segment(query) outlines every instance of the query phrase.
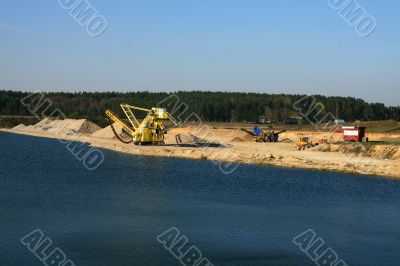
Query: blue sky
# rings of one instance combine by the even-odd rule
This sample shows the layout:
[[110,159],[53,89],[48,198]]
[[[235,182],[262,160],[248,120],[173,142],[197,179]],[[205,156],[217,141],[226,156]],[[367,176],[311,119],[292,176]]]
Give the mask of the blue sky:
[[361,37],[329,5],[327,0],[246,0],[167,0],[119,1],[93,0],[89,1],[108,22],[107,30],[99,37],[93,38],[62,8],[57,0],[30,1],[26,0],[3,1],[0,10],[0,89],[67,91],[85,90],[92,91],[117,90],[121,91],[138,90],[163,91],[188,90],[209,90],[315,94],[359,97],[371,102],[383,102],[389,105],[400,105],[400,51],[399,20],[400,0],[358,0],[359,4],[376,19],[377,28],[369,37]]

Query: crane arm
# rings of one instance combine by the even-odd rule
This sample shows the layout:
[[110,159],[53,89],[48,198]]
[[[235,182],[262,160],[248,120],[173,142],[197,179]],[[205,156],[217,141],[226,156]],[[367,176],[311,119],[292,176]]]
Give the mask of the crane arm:
[[169,113],[167,111],[166,115],[167,113],[168,120],[169,120],[173,123],[171,124],[168,126],[167,126],[163,129],[164,133],[167,132],[165,131],[171,128],[177,127],[179,124],[177,120]]
[[121,107],[128,107],[126,108],[137,110],[146,112],[150,112],[152,110],[148,109],[139,107],[126,104],[121,104]]
[[106,110],[106,114],[109,119],[115,123],[121,126],[129,135],[133,137],[134,135],[135,129],[130,127],[120,118],[115,113],[110,110]]
[[167,112],[168,119],[175,125],[173,126],[178,126],[179,124],[177,120],[169,113]]
[[136,130],[139,128],[140,124],[135,116],[132,111],[132,106],[126,104],[122,104],[120,105],[125,114],[133,128]]

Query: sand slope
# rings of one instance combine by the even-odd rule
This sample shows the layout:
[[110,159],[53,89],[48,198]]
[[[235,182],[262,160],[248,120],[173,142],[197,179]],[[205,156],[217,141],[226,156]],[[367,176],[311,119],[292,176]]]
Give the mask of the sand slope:
[[[112,129],[111,126],[107,126],[109,127],[103,128],[93,133],[92,136],[95,137],[101,138],[112,139],[116,138],[115,134]],[[124,134],[121,126],[115,123],[114,122],[113,126],[116,132],[122,137],[123,135]]]
[[41,133],[39,132],[45,133],[65,135],[72,135],[87,134],[85,135],[92,134],[102,128],[86,119],[73,120],[75,119],[56,120],[52,120],[48,118],[43,119],[43,120],[32,126],[19,125],[13,128],[13,130],[19,131],[36,132]]

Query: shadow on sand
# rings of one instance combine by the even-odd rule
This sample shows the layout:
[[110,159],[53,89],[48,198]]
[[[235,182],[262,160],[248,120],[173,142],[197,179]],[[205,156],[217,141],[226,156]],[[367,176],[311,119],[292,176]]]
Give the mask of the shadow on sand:
[[193,135],[188,135],[190,136],[179,134],[175,136],[176,142],[176,144],[165,144],[164,146],[180,147],[201,148],[207,147],[214,148],[226,148],[230,146],[231,145],[226,145],[216,142],[211,142]]

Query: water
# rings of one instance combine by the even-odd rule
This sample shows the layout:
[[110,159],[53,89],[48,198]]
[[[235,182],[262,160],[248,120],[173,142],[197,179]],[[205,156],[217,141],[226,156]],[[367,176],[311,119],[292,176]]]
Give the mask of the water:
[[39,227],[53,242],[54,247],[60,247],[77,266],[118,265],[182,265],[155,238],[170,227],[176,227],[215,265],[316,265],[291,241],[294,237],[310,228],[349,265],[400,265],[400,182],[375,177],[251,166],[241,166],[233,175],[225,176],[210,162],[148,157],[139,157],[105,151],[105,162],[97,171],[89,172],[58,141],[10,134],[0,132],[0,265],[14,266],[25,265],[33,266],[44,264],[20,242],[21,238]]

